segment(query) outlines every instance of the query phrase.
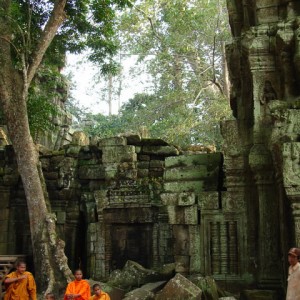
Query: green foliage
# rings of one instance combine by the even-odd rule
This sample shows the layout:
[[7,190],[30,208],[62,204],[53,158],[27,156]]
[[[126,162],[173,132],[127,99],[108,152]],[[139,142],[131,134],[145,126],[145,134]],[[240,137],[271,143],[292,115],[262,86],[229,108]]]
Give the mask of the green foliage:
[[101,114],[93,115],[89,114],[83,118],[87,120],[90,125],[85,125],[84,129],[91,137],[96,136],[97,136],[101,138],[110,137],[118,135],[124,128],[123,126],[124,124],[122,119],[115,115],[107,116]]
[[[114,64],[110,67],[108,67],[112,58],[117,50],[118,44],[115,38],[115,23],[116,13],[124,7],[130,5],[128,0],[75,0],[67,1],[65,9],[67,17],[48,49],[43,61],[50,65],[55,65],[61,68],[64,66],[66,52],[77,53],[89,49],[90,53],[89,58],[95,63],[102,67],[104,72],[113,68]],[[20,64],[20,59],[23,54],[25,61],[30,64],[30,56],[36,47],[41,35],[41,33],[48,19],[53,8],[53,1],[49,0],[25,1],[27,0],[12,0],[11,7],[12,29],[14,36],[13,47],[16,64]]]
[[[118,44],[114,36],[116,30],[114,21],[119,10],[126,6],[130,5],[129,0],[72,0],[67,2],[65,10],[67,16],[65,21],[58,31],[43,58],[42,66],[28,90],[28,97],[27,104],[30,127],[32,135],[34,136],[41,131],[45,131],[53,129],[52,119],[58,114],[58,110],[52,102],[65,97],[66,88],[65,81],[59,73],[59,71],[65,64],[65,57],[67,52],[78,53],[89,48],[89,58],[100,67],[103,73],[117,73],[118,66],[112,59],[117,50]],[[13,37],[11,44],[11,58],[15,68],[26,72],[33,59],[32,55],[40,42],[42,33],[54,7],[54,0],[12,0],[7,2],[10,8],[8,16],[4,3],[0,5],[0,17],[9,20],[11,33]]]
[[[151,94],[137,94],[121,107],[118,118],[112,117],[106,120],[111,132],[107,131],[104,125],[94,126],[92,134],[109,134],[133,131],[137,132],[141,126],[146,126],[152,137],[158,137],[181,146],[192,144],[213,144],[219,147],[221,143],[221,137],[219,129],[219,122],[231,115],[228,99],[226,97],[226,75],[223,68],[224,56],[224,43],[229,37],[229,27],[227,21],[227,12],[225,8],[225,0],[168,0],[142,0],[136,2],[132,9],[128,9],[119,16],[118,23],[120,42],[124,51],[139,56],[139,63],[147,65],[147,72],[153,77],[153,89]],[[137,68],[132,72],[139,72]]]
[[64,77],[52,68],[41,68],[36,77],[29,90],[27,105],[27,109],[30,128],[31,133],[34,138],[39,132],[52,130],[56,127],[53,123],[53,118],[59,115],[58,106],[54,104],[55,99],[58,103],[62,98],[66,97],[67,89]]
[[177,108],[173,102],[170,110],[168,107],[169,103],[165,103],[154,95],[144,94],[137,94],[122,106],[119,115],[105,116],[101,114],[95,115],[90,115],[83,117],[91,121],[91,125],[84,128],[90,136],[109,137],[115,136],[122,133],[137,133],[141,127],[147,127],[151,137],[161,138],[171,143],[184,147],[191,144],[197,144],[214,145],[218,148],[220,147],[221,139],[219,128],[219,122],[227,118],[230,112],[230,108],[226,104],[226,99],[213,98],[213,94],[201,108],[201,106],[190,108],[177,103]]
[[126,128],[137,128],[142,125],[148,128],[152,136],[163,138],[178,145],[195,144],[220,144],[219,121],[230,116],[230,111],[224,88],[226,83],[224,70],[222,65],[224,58],[224,43],[229,37],[229,30],[224,0],[203,0],[199,1],[177,0],[142,0],[135,3],[134,7],[122,14],[119,22],[120,40],[126,51],[139,56],[139,62],[147,65],[147,70],[153,79],[153,95],[137,95],[121,108],[120,116],[126,123]]

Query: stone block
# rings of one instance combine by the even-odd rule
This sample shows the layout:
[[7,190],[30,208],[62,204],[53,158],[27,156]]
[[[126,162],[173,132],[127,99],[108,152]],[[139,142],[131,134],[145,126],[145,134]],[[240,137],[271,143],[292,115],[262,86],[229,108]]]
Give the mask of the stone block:
[[142,148],[141,146],[135,146],[135,153],[139,154],[141,152]]
[[169,219],[169,224],[175,225],[177,224],[190,225],[194,225],[198,224],[198,212],[197,207],[196,205],[184,207],[172,206],[168,205],[170,206],[167,206],[167,210]]
[[181,206],[187,206],[194,205],[195,203],[195,194],[193,193],[179,193],[178,196],[178,205]]
[[239,190],[241,191],[235,191],[231,192],[227,191],[222,192],[222,206],[224,211],[226,212],[230,212],[235,211],[235,212],[240,211],[244,211],[246,208],[246,204],[244,198],[243,190]]
[[176,193],[164,193],[160,194],[160,197],[163,205],[172,206],[176,206],[178,203],[178,195],[180,194]]
[[74,131],[72,137],[72,144],[80,146],[85,146],[89,145],[89,138],[85,132],[81,131]]
[[[147,290],[152,292],[155,293],[162,289],[165,285],[168,282],[164,281],[160,281],[156,282],[152,282],[144,284],[141,288],[144,290]],[[172,273],[169,274],[173,274],[174,269],[172,269]]]
[[117,175],[119,179],[127,179],[136,180],[137,178],[137,169],[133,168],[123,168],[121,165],[118,171],[118,173]]
[[204,183],[203,181],[182,181],[178,182],[168,182],[164,183],[164,188],[165,192],[171,192],[175,193],[186,192],[193,192],[196,194],[197,194],[203,191]]
[[205,165],[209,166],[210,165],[216,165],[220,164],[222,157],[221,153],[218,152],[214,153],[208,153],[189,155],[182,155],[173,157],[167,157],[165,160],[165,167],[167,168],[180,167],[183,167]]
[[188,206],[183,208],[184,210],[184,220],[183,224],[194,225],[198,224],[198,213],[197,206],[195,205],[191,206]]
[[105,178],[106,180],[110,180],[116,178],[118,174],[118,165],[117,163],[113,164],[112,163],[110,164],[103,164],[105,172]]
[[155,168],[157,168],[164,169],[165,165],[164,160],[151,160],[149,166],[150,169]]
[[150,165],[149,161],[138,161],[137,164],[137,168],[142,169],[149,169],[149,165]]
[[102,139],[99,141],[99,145],[100,147],[115,146],[125,146],[127,143],[127,141],[125,137],[109,137],[111,138],[106,138]]
[[198,197],[198,204],[202,211],[203,210],[216,210],[220,208],[219,201],[219,193],[217,192],[202,192],[197,195]]
[[219,299],[218,288],[218,287],[213,277],[207,276],[204,277],[199,275],[193,275],[189,277],[189,280],[192,282],[202,290],[202,295],[204,299]]
[[186,278],[180,274],[178,273],[177,273],[174,278],[171,279],[162,290],[162,291],[157,294],[155,299],[158,300],[166,300],[170,299],[175,300],[181,300],[185,299],[194,300],[201,299],[201,293],[202,295],[201,289],[191,282]]
[[181,167],[165,169],[164,178],[166,181],[182,181],[198,179],[202,179],[206,178],[208,174],[207,168],[204,164],[199,166]]
[[276,6],[272,6],[274,7],[266,7],[258,9],[257,10],[257,15],[258,23],[260,24],[264,24],[278,22],[279,18],[278,13],[278,7]]
[[78,178],[81,180],[91,180],[104,179],[105,177],[105,172],[106,170],[104,166],[102,165],[83,165],[85,166],[80,166],[78,170]]
[[149,155],[139,154],[138,153],[137,157],[139,161],[150,161],[150,156]]
[[58,156],[54,156],[50,158],[50,170],[52,170],[57,169],[58,165],[65,159],[64,155],[56,155]]
[[85,146],[81,147],[81,149],[79,153],[78,158],[80,160],[90,160],[101,159],[102,154],[102,150],[98,148],[98,147],[94,145],[89,145],[91,146]]
[[66,147],[65,151],[65,155],[68,157],[78,157],[81,147],[82,146],[76,145],[68,145],[68,147]]
[[137,169],[137,177],[140,178],[145,178],[149,177],[149,170],[147,169]]
[[139,299],[140,300],[150,300],[155,299],[155,296],[153,292],[146,290],[145,290],[142,288],[138,288],[136,289],[135,289],[126,294],[125,295],[124,300],[135,300]]
[[164,170],[163,169],[155,168],[157,169],[153,169],[149,170],[149,177],[151,178],[155,177],[153,178],[162,178],[164,174]]
[[215,191],[219,189],[221,177],[220,179],[220,175],[221,176],[219,167],[217,166],[215,169],[208,172],[207,175],[204,180],[204,190],[207,191]]
[[98,160],[100,159],[92,158],[90,159],[79,159],[78,162],[78,166],[91,165],[96,165],[102,163]]
[[139,145],[141,141],[141,136],[138,134],[133,134],[131,135],[127,135],[125,136],[127,141],[127,145]]
[[184,274],[188,274],[189,272],[190,259],[189,255],[175,255],[175,272],[177,273]]
[[135,148],[136,147],[128,145],[130,146],[119,146],[111,147],[113,146],[104,147],[103,149],[103,153],[102,157],[103,163],[108,163],[129,162],[135,162],[137,159],[137,155],[135,152]]
[[178,149],[173,146],[143,146],[142,149],[142,153],[145,154],[151,155],[166,156],[170,156],[179,155],[179,153]]
[[58,211],[57,213],[56,211],[57,224],[65,224],[66,220],[66,212],[64,211]]
[[161,139],[151,138],[142,138],[141,143],[142,145],[153,146],[168,146],[169,144],[165,141]]

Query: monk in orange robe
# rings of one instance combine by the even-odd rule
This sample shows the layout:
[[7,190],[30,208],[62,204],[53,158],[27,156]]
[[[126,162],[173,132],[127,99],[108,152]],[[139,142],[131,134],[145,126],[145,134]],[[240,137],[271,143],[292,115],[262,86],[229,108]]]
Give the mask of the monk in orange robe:
[[64,300],[87,300],[91,297],[91,293],[89,284],[86,280],[82,279],[83,275],[81,269],[80,271],[79,269],[74,272],[75,280],[69,283],[66,290],[64,298]]
[[19,261],[16,266],[16,271],[10,273],[5,277],[4,282],[6,290],[4,300],[37,300],[36,291],[36,284],[33,275],[29,272],[26,271],[26,263],[22,261]]
[[100,284],[97,284],[97,283],[93,285],[93,292],[94,294],[91,298],[90,296],[90,300],[110,300],[110,298],[109,294],[108,294],[101,290],[101,288]]

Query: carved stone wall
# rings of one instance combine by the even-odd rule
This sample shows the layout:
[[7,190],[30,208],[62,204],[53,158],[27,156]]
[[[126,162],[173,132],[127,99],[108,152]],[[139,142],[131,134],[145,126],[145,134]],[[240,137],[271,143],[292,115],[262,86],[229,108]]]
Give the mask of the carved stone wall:
[[[243,240],[241,236],[242,221],[237,208],[238,202],[233,203],[223,190],[222,155],[218,153],[179,153],[177,148],[161,140],[153,139],[142,139],[139,135],[99,140],[97,145],[82,146],[71,144],[58,151],[50,151],[40,147],[40,157],[53,212],[57,215],[57,225],[60,236],[66,241],[66,251],[71,268],[82,267],[88,276],[96,279],[106,277],[113,269],[122,268],[128,259],[136,261],[149,268],[159,267],[166,263],[175,262],[177,271],[183,274],[198,273],[214,274],[222,278],[229,272],[234,278],[240,278],[245,268],[240,268],[239,248]],[[17,170],[12,147],[7,145],[0,153],[0,188],[4,196],[1,206],[0,232],[2,239],[0,243],[0,254],[15,253],[32,254],[25,197]]]
[[[286,254],[289,247],[300,246],[299,233],[300,174],[299,161],[299,138],[300,134],[299,117],[300,106],[299,101],[300,92],[299,85],[300,73],[299,64],[300,50],[299,46],[300,2],[285,0],[241,0],[228,0],[229,17],[234,41],[226,48],[232,86],[230,103],[236,120],[223,123],[223,133],[227,142],[224,149],[227,193],[236,188],[246,208],[245,218],[246,226],[246,249],[242,254],[245,263],[259,285],[264,288],[275,288],[285,284],[287,263]],[[240,185],[229,181],[231,176],[245,182]],[[236,140],[235,149],[231,149],[232,139]]]

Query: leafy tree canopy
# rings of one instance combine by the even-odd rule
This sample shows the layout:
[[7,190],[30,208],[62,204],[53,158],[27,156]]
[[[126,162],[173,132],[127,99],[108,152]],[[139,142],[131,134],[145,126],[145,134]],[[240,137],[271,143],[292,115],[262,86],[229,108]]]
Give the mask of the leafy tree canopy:
[[[121,107],[118,121],[123,124],[121,128],[136,131],[141,126],[146,126],[153,137],[163,138],[178,145],[195,144],[213,144],[220,145],[221,141],[219,130],[219,121],[230,116],[230,110],[228,102],[228,86],[225,62],[224,44],[229,38],[229,30],[225,5],[225,0],[201,0],[196,1],[186,0],[142,0],[134,2],[132,7],[118,16],[118,28],[122,53],[138,55],[140,64],[146,65],[148,74],[152,77],[153,85],[151,94],[140,94],[136,95]],[[110,122],[116,123],[117,118],[110,118]],[[93,130],[93,134],[97,134],[97,125]],[[140,76],[137,69],[132,72],[136,72],[136,76]]]
[[[115,25],[114,21],[118,10],[131,3],[127,0],[72,0],[67,2],[65,7],[66,15],[66,19],[48,49],[44,61],[52,65],[55,64],[61,68],[64,63],[64,58],[67,51],[74,53],[89,49],[90,53],[89,58],[94,62],[102,66],[104,71],[107,67],[107,57],[114,55],[117,49],[117,45],[114,38],[115,30]],[[49,18],[54,5],[54,0],[39,0],[35,1],[23,0],[12,0],[11,9],[11,14],[14,38],[13,42],[16,58],[24,55],[25,63],[30,59],[31,54],[39,42],[40,34]]]

